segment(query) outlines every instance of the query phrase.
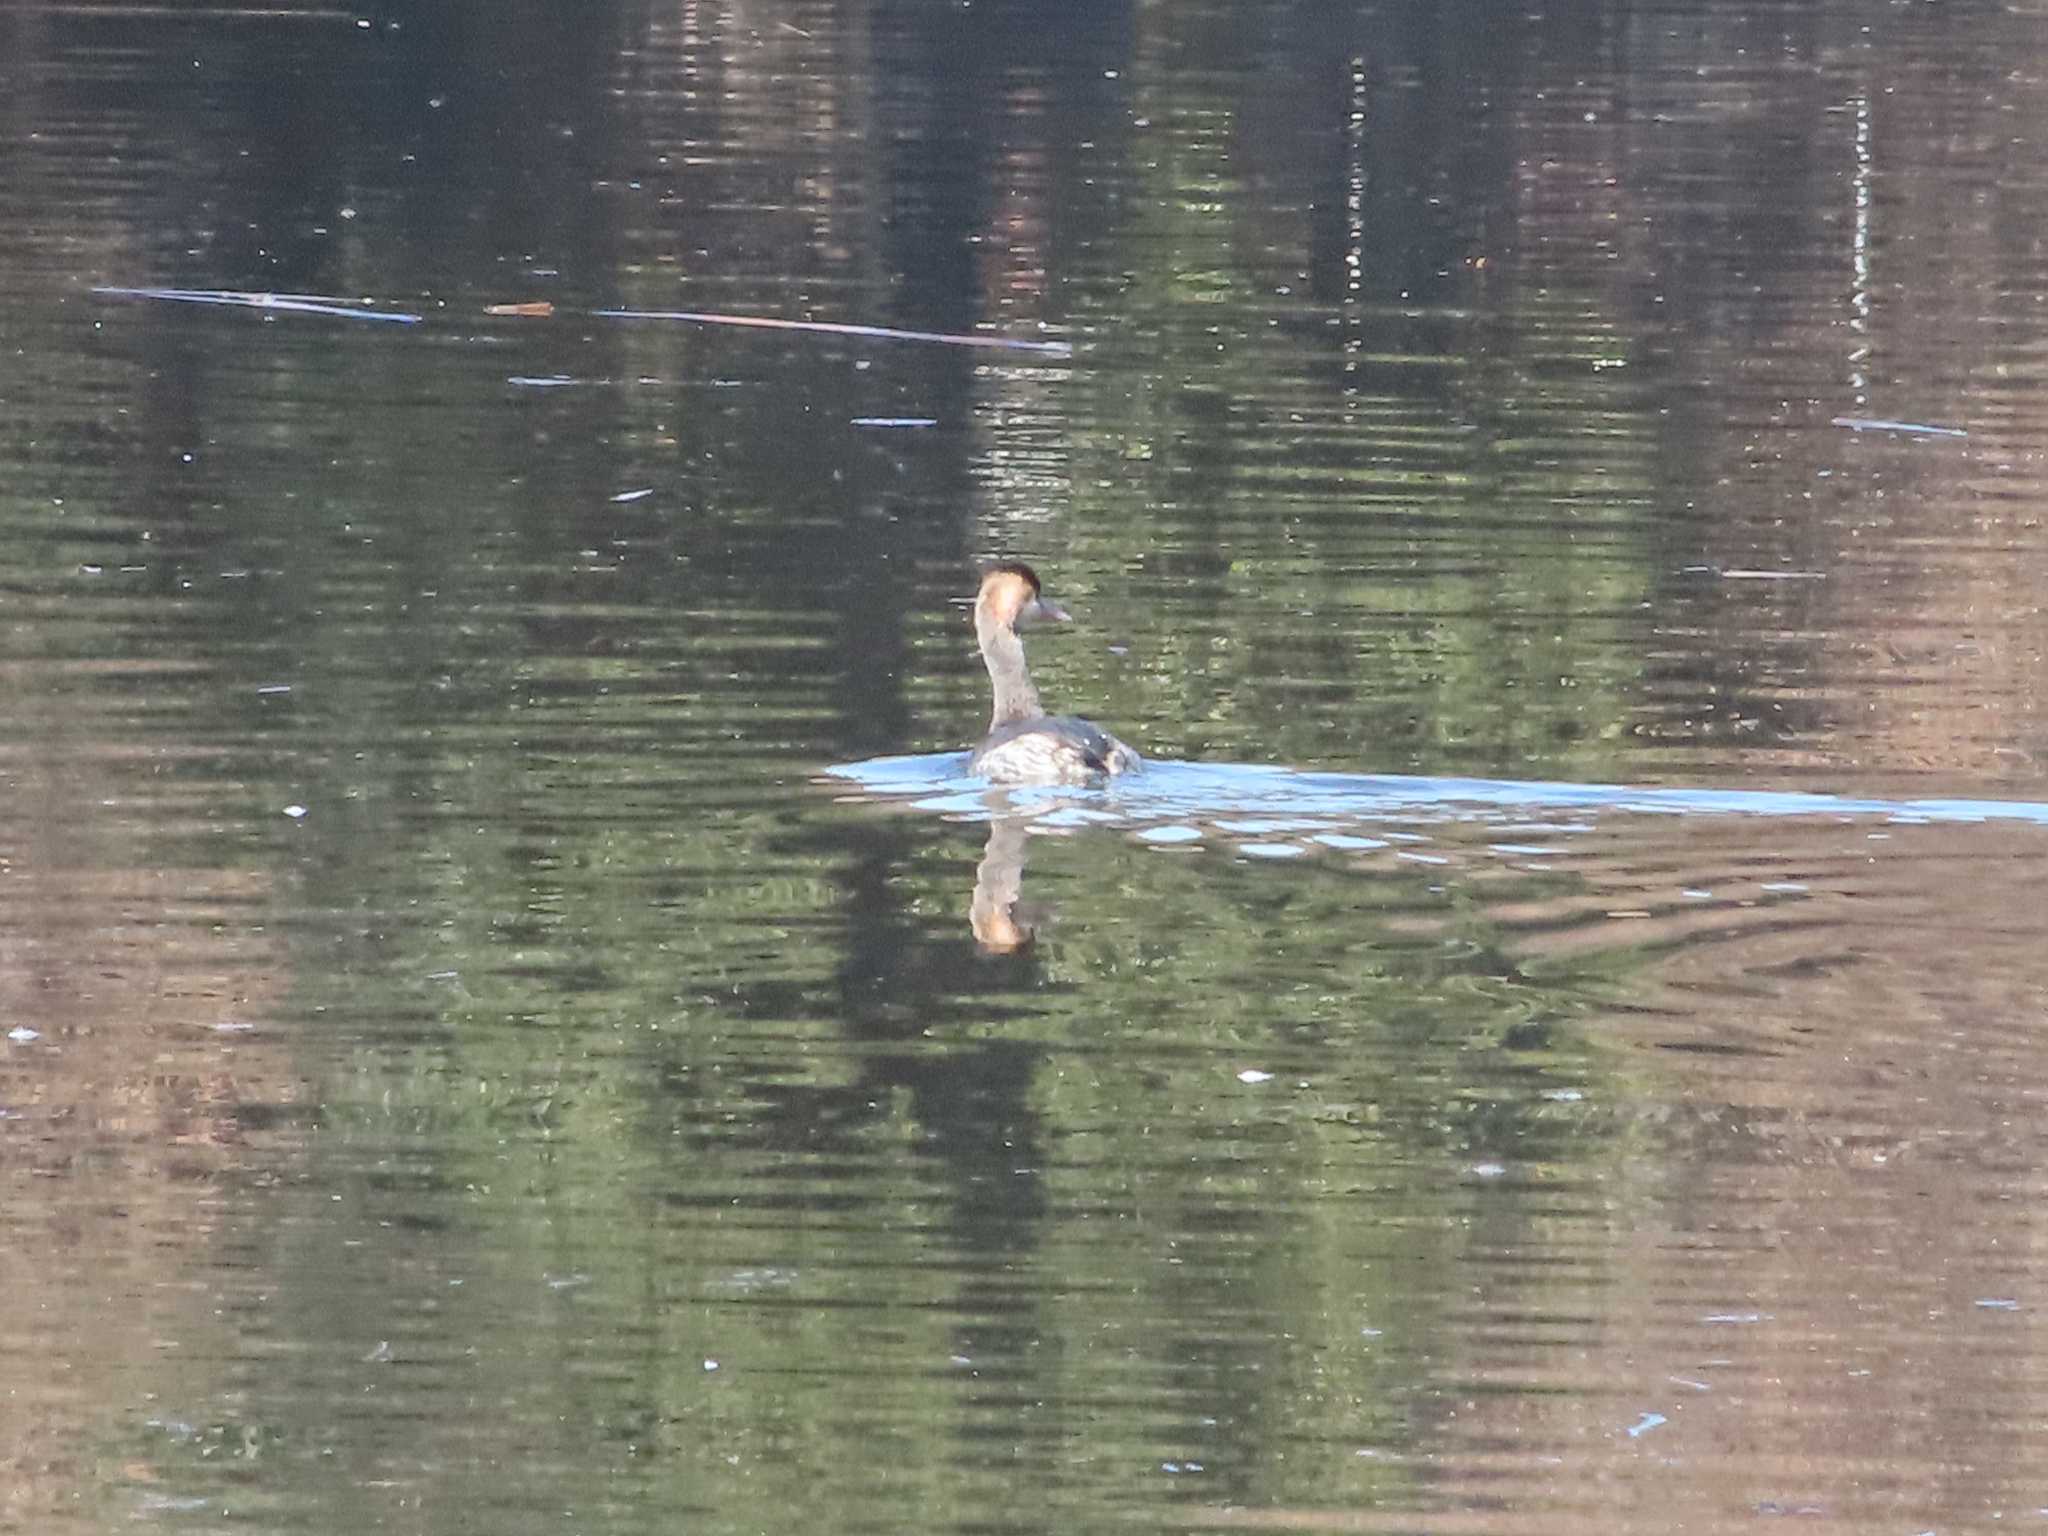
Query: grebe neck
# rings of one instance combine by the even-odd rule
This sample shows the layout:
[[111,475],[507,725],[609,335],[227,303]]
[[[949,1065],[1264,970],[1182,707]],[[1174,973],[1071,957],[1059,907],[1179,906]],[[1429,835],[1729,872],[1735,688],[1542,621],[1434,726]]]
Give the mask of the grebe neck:
[[1040,718],[1045,713],[1027,670],[1022,642],[1013,626],[1003,622],[984,610],[978,608],[975,617],[980,650],[993,685],[994,705],[990,727],[992,731],[1012,722]]

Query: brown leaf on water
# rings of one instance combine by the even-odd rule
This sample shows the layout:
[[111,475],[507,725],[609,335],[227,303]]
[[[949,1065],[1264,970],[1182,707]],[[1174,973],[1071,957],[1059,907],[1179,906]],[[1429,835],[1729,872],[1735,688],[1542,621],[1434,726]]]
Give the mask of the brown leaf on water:
[[490,316],[503,316],[545,318],[553,316],[554,306],[548,301],[496,304],[487,307],[485,313]]

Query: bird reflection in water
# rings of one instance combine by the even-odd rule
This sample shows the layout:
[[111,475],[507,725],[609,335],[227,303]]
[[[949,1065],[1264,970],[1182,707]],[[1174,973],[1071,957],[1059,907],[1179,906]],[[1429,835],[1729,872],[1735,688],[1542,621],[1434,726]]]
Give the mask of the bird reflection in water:
[[1052,910],[1041,904],[1024,902],[1020,891],[1025,867],[1029,816],[997,815],[991,820],[983,857],[978,865],[970,907],[970,924],[979,948],[989,954],[1013,954],[1026,950],[1034,942],[1039,928],[1051,920]]

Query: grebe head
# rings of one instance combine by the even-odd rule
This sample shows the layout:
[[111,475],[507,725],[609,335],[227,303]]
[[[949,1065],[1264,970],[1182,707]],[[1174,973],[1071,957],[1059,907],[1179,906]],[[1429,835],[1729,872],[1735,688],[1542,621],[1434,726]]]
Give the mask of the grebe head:
[[1013,561],[995,564],[985,569],[975,605],[978,624],[984,617],[1004,627],[1014,629],[1035,621],[1071,622],[1071,614],[1043,596],[1038,577],[1028,564]]

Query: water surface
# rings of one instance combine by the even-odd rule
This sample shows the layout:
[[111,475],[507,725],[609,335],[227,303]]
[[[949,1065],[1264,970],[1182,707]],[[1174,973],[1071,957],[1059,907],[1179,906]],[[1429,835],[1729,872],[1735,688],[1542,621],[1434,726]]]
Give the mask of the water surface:
[[[1722,1530],[1784,1516],[1816,1531],[1946,1531],[2039,1523],[2044,1069],[2042,469],[2044,18],[2023,6],[1455,4],[577,6],[546,14],[458,3],[360,12],[27,5],[0,12],[0,783],[0,1153],[10,1173],[0,1527],[30,1531]],[[1104,721],[1162,766],[1104,795],[995,796],[953,778],[987,706],[962,601],[988,558],[1030,559],[1080,622],[1031,648],[1047,699]],[[681,311],[973,336],[1015,348],[649,319]],[[103,288],[295,295],[312,307],[193,305]]]

